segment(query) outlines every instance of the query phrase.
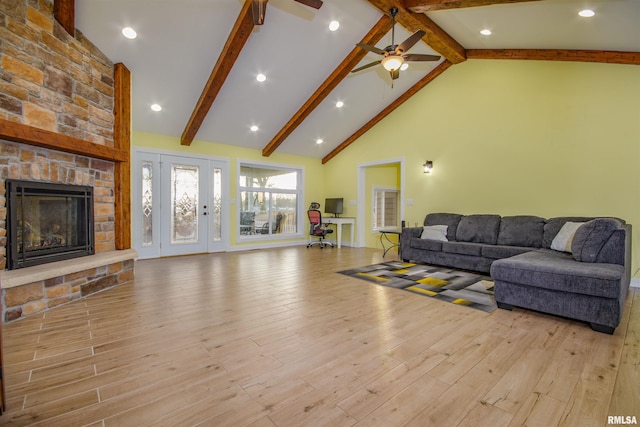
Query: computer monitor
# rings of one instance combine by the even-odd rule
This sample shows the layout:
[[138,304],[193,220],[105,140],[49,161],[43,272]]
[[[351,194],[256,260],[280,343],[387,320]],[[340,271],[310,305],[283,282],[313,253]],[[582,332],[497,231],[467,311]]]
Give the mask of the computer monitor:
[[331,214],[336,217],[343,213],[343,198],[326,198],[324,206],[324,212],[327,214]]

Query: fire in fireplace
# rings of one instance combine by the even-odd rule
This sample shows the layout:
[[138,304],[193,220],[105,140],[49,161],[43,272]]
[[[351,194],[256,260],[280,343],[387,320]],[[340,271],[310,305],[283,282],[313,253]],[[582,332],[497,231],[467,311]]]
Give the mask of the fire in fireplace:
[[7,208],[7,268],[11,270],[31,266],[94,254],[93,187],[17,180],[6,180]]

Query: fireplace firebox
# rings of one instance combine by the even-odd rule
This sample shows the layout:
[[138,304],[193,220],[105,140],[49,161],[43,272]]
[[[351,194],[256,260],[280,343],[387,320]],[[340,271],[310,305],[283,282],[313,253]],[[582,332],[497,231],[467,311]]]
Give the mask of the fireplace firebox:
[[82,186],[18,180],[6,180],[7,210],[7,268],[10,270],[63,260],[94,254],[93,188],[89,186]]

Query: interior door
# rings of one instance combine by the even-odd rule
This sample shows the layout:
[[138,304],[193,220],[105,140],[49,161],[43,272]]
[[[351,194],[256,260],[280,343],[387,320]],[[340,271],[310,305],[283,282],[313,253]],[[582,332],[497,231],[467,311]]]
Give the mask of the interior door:
[[208,160],[164,155],[161,158],[161,198],[160,202],[161,228],[160,256],[172,256],[208,252],[208,217],[210,212],[209,191],[209,178],[207,180]]

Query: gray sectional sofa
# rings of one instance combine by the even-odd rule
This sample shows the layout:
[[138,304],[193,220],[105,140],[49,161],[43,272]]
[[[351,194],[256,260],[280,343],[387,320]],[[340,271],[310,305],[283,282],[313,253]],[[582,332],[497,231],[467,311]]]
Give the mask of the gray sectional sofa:
[[401,253],[403,259],[487,273],[494,279],[494,296],[499,307],[507,310],[516,306],[588,322],[594,330],[612,334],[620,322],[631,277],[631,226],[618,218],[562,217],[546,219],[535,216],[463,215],[448,213],[431,213],[426,216],[423,227],[404,228],[401,235]]

